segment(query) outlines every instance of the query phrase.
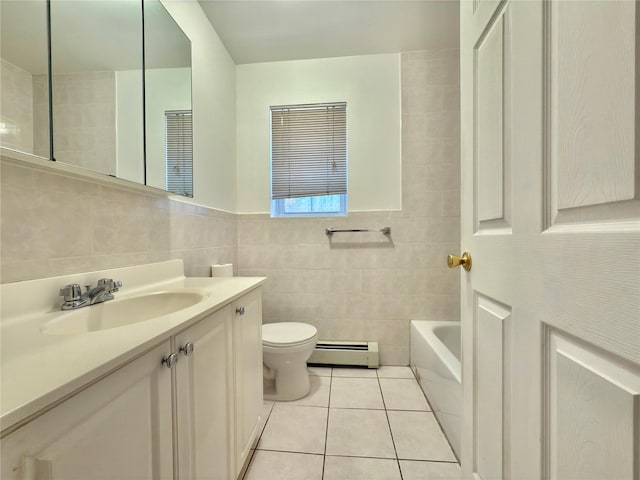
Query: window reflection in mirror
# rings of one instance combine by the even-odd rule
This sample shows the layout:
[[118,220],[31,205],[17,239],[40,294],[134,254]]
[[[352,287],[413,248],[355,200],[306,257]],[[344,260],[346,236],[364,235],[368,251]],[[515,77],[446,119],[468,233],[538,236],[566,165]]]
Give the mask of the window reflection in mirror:
[[0,8],[0,146],[14,150],[48,158],[50,154],[49,141],[48,86],[47,33],[46,0],[1,0]]
[[158,0],[144,0],[145,39],[145,85],[146,163],[147,185],[156,187],[189,197],[193,197],[191,70],[191,42]]
[[55,160],[85,168],[96,172],[144,183],[143,149],[142,11],[140,0],[51,0],[51,26],[53,109],[53,147]]

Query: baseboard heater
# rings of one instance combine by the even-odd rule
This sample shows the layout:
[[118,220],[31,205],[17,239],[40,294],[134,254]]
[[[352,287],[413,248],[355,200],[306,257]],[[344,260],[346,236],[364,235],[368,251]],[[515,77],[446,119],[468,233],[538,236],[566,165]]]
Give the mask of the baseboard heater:
[[318,341],[314,350],[307,364],[324,365],[363,366],[370,368],[379,368],[379,354],[377,342],[329,341]]

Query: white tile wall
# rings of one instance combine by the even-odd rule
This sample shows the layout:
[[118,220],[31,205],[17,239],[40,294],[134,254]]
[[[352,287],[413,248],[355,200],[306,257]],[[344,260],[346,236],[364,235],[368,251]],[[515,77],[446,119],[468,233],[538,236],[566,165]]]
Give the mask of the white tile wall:
[[[457,51],[408,52],[402,55],[402,159],[403,207],[401,211],[354,212],[343,218],[272,219],[267,215],[234,215],[153,196],[125,191],[13,165],[2,165],[2,223],[1,282],[6,282],[183,257],[187,275],[206,276],[209,264],[234,262],[240,275],[267,275],[263,303],[264,321],[302,321],[316,325],[321,339],[379,341],[383,365],[408,365],[409,356],[409,320],[418,318],[452,320],[459,319],[459,274],[446,268],[445,255],[459,250],[459,96]],[[106,88],[109,79],[93,78],[92,88],[68,88],[61,79],[55,82],[55,103],[69,107],[93,99]],[[390,239],[379,234],[335,235],[330,242],[323,229],[388,226],[392,228]],[[45,91],[34,75],[33,93]],[[88,114],[86,119],[90,124],[97,119]]]
[[33,129],[33,88],[31,74],[4,59],[0,59],[0,122],[3,126],[0,130],[0,145],[28,153],[33,153],[34,134]]
[[[407,365],[409,358],[409,320],[417,318],[455,320],[459,319],[459,274],[447,269],[445,263],[446,254],[459,251],[459,73],[458,50],[406,53],[402,55],[402,177],[403,207],[401,211],[353,212],[345,218],[272,219],[267,215],[238,215],[238,243],[239,275],[263,275],[269,277],[264,296],[264,322],[287,321],[303,321],[317,326],[321,339],[379,341],[382,364]],[[330,243],[324,232],[325,227],[376,228],[389,225],[392,229],[391,242],[380,234],[342,235],[336,234]]]
[[32,79],[33,91],[33,130],[34,128],[33,138],[34,154],[46,158],[50,158],[50,143],[49,120],[49,102],[48,79],[47,75],[33,75]]
[[209,276],[209,265],[216,263],[237,263],[236,217],[231,214],[174,201],[165,198],[112,188],[27,167],[18,166],[2,161],[0,169],[0,238],[2,246],[0,254],[0,280],[4,283],[37,278],[180,258],[184,259],[186,275],[191,276]]
[[[104,71],[53,75],[54,154],[55,160],[111,175],[117,175],[116,154],[116,80],[114,71]],[[34,88],[34,103],[44,106],[38,110],[44,110],[46,89]],[[45,131],[48,119],[41,115],[36,115],[35,127],[37,131]],[[34,76],[34,84],[46,82],[46,76]],[[42,149],[40,142],[36,142],[38,148]]]

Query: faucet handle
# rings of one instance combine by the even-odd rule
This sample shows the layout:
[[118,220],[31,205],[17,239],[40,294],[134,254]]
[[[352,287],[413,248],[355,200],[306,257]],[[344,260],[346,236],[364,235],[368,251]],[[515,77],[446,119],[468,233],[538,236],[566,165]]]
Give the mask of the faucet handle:
[[64,297],[64,302],[72,302],[80,300],[82,293],[80,285],[76,284],[67,285],[59,291],[59,295]]
[[117,292],[119,288],[123,286],[121,281],[115,281],[112,279],[108,278],[104,278],[99,280],[98,281],[97,285],[103,287],[110,292]]

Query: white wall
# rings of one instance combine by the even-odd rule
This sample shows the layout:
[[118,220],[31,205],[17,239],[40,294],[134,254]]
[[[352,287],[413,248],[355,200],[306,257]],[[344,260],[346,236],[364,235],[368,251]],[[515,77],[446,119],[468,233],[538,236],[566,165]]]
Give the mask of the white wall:
[[196,1],[183,1],[161,0],[165,7],[192,42],[192,85],[194,140],[194,202],[226,211],[236,211],[236,119],[235,100],[236,94],[235,75],[235,64],[199,5]]
[[348,211],[392,210],[401,209],[401,159],[400,54],[386,54],[322,59],[238,65],[236,71],[237,102],[236,100],[238,182],[237,209],[238,213],[264,213],[270,211],[270,166],[269,107],[273,105],[347,101],[348,141]]

